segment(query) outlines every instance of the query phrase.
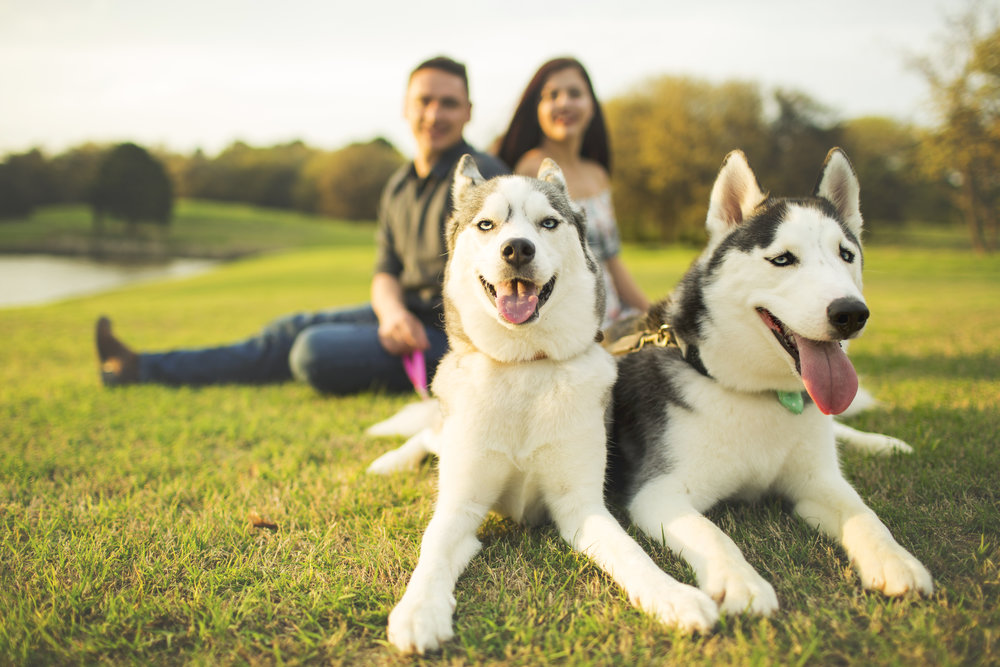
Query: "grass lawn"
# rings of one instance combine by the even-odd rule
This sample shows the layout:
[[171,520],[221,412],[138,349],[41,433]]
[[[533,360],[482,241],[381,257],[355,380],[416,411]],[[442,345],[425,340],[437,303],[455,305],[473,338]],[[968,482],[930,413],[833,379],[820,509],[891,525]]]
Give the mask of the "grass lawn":
[[[365,476],[365,465],[397,442],[366,439],[363,428],[405,404],[410,397],[373,394],[337,399],[315,395],[305,386],[104,389],[99,385],[91,338],[94,319],[107,312],[127,341],[143,349],[223,342],[254,331],[274,315],[366,300],[372,248],[360,242],[309,248],[239,261],[197,278],[147,285],[43,307],[0,310],[0,664],[288,663],[410,664],[385,644],[385,622],[417,560],[420,536],[431,515],[435,488],[434,467],[388,479]],[[724,506],[711,514],[776,589],[782,608],[771,620],[728,616],[710,636],[682,637],[636,612],[609,579],[561,543],[552,527],[529,530],[493,517],[480,530],[484,548],[458,583],[455,640],[440,654],[415,661],[430,664],[995,664],[1000,644],[1000,258],[887,244],[873,246],[866,256],[866,284],[873,317],[865,336],[850,348],[864,385],[884,402],[884,409],[861,416],[852,425],[897,435],[915,446],[914,455],[880,458],[844,452],[845,473],[900,541],[931,569],[938,589],[931,598],[891,600],[862,591],[842,551],[792,517],[779,501]],[[627,248],[626,260],[647,292],[661,296],[693,257],[692,251]],[[659,564],[689,583],[692,573],[675,558],[641,539]],[[276,531],[252,526],[254,515],[276,524]]]
[[[189,256],[232,257],[278,249],[323,246],[371,246],[375,228],[369,223],[342,223],[294,212],[228,203],[182,199],[177,202],[173,219],[165,234],[163,228],[147,224],[138,226],[135,236],[131,236],[123,224],[109,219],[105,224],[104,237],[110,246],[141,253]],[[0,222],[0,252],[33,252],[78,254],[93,248],[93,222],[89,209],[81,205],[40,207],[29,219]]]

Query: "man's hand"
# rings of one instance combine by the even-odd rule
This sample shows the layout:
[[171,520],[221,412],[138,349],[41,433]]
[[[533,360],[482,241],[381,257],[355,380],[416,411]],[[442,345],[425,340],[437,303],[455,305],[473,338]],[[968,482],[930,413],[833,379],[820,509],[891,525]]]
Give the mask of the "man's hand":
[[380,319],[378,331],[379,340],[383,347],[391,354],[399,356],[418,350],[426,350],[429,346],[429,341],[423,325],[418,318],[405,309],[401,309]]
[[388,353],[399,356],[418,350],[425,350],[429,348],[429,341],[424,327],[420,320],[406,308],[403,298],[403,291],[396,277],[385,273],[375,273],[371,288],[372,305],[379,321],[378,336],[381,344]]

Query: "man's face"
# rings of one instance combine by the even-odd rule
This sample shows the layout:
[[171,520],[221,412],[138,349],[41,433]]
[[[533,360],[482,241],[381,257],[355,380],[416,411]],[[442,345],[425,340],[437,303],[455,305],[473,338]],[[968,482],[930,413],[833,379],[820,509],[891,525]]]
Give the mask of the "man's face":
[[471,105],[463,81],[460,77],[440,70],[428,68],[417,71],[411,78],[407,91],[404,107],[404,116],[408,122],[419,152],[424,158],[433,161],[443,152],[456,144],[462,137],[464,126],[471,118]]

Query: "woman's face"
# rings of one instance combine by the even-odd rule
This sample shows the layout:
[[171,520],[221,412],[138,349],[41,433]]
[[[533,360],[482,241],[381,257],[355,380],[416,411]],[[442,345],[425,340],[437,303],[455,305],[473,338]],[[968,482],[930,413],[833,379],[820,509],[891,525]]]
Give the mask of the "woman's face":
[[558,71],[549,76],[542,89],[538,106],[538,118],[541,129],[545,136],[554,141],[563,141],[573,138],[582,138],[593,118],[595,104],[583,75],[576,67],[569,67]]

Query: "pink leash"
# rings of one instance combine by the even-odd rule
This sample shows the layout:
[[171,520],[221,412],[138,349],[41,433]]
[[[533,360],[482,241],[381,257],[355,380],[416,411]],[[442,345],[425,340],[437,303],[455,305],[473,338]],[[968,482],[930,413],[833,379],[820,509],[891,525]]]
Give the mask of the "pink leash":
[[424,354],[420,349],[413,352],[402,356],[402,362],[406,373],[418,394],[423,399],[428,399],[429,395],[427,385],[427,379],[426,366]]

